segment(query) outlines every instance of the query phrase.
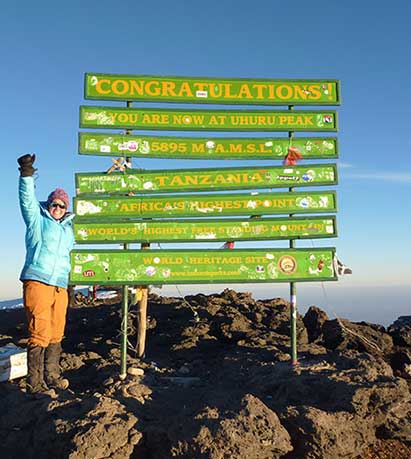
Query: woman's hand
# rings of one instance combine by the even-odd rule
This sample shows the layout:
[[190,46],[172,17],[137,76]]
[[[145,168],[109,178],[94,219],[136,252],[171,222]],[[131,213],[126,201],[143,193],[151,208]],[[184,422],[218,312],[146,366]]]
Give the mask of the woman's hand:
[[21,177],[33,176],[33,174],[37,170],[33,168],[33,164],[36,158],[36,154],[25,154],[17,159],[18,164],[20,165],[19,169]]

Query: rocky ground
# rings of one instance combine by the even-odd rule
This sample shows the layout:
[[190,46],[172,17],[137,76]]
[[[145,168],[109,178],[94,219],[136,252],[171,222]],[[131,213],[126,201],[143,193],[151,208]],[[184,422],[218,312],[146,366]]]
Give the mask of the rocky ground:
[[[411,459],[411,316],[400,319],[387,329],[378,325],[329,319],[321,309],[312,306],[304,317],[298,316],[299,366],[290,366],[289,345],[289,303],[283,299],[255,300],[248,294],[226,290],[220,294],[188,296],[184,299],[150,296],[147,347],[145,359],[135,359],[136,308],[131,308],[129,327],[130,336],[128,365],[134,373],[123,381],[119,379],[120,308],[119,299],[70,307],[62,363],[64,374],[70,381],[70,389],[56,399],[34,400],[26,397],[24,378],[0,384],[0,457],[4,458],[137,459],[355,459]],[[24,310],[0,311],[0,347],[11,341],[24,348],[27,341]]]

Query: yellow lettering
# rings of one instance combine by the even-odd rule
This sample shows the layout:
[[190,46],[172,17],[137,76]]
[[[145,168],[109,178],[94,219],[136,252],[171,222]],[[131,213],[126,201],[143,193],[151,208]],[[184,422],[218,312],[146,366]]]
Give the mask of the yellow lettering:
[[166,114],[152,113],[143,113],[142,122],[142,124],[167,124],[169,121],[168,115]]
[[248,182],[248,178],[247,174],[228,174],[227,177],[226,181],[230,183],[240,184],[242,183],[246,183]]
[[151,117],[149,113],[143,113],[143,119],[140,121],[144,124],[150,124],[151,122]]
[[185,176],[185,184],[196,185],[198,185],[199,180],[199,176],[197,175],[189,175]]
[[112,84],[112,89],[113,93],[118,95],[122,95],[128,92],[129,90],[129,86],[127,82],[123,80],[114,80]]
[[268,86],[269,92],[269,99],[274,99],[272,100],[276,99],[275,92],[275,86],[271,84]]
[[166,185],[166,180],[167,182],[168,178],[167,176],[157,176],[156,178],[160,187]]
[[295,93],[295,98],[300,98],[298,99],[306,100],[307,99],[308,91],[306,87],[306,85],[302,86],[304,87],[296,86],[294,87]]
[[317,99],[321,98],[321,94],[320,87],[319,85],[310,85],[309,87],[310,95],[310,99]]
[[215,98],[221,97],[223,87],[221,83],[215,83],[217,84],[213,84],[209,85],[209,89],[210,97]]
[[249,88],[248,84],[243,84],[240,89],[238,96],[240,98],[252,99],[252,95]]
[[255,183],[264,183],[266,180],[261,173],[257,172],[255,172],[255,173],[251,175],[250,180],[251,181]]
[[278,98],[281,99],[287,99],[292,98],[293,94],[292,88],[288,85],[281,85],[277,87],[276,93]]
[[[182,186],[186,184],[180,176],[174,176],[171,181],[171,185],[173,186],[177,185],[178,186]],[[186,179],[189,177],[185,177]]]
[[242,153],[242,145],[240,144],[234,145],[236,144],[229,144],[229,152],[232,153]]
[[137,210],[138,209],[133,209],[134,206],[137,206],[137,204],[134,204],[130,203],[129,206],[126,202],[122,202],[124,203],[121,203],[120,208],[119,207],[120,212],[129,212],[133,210]]
[[142,81],[132,80],[130,82],[130,94],[134,95],[135,94],[140,95],[138,96],[143,96],[144,92],[143,86],[143,82]]
[[190,86],[188,82],[182,82],[178,95],[178,96],[183,97],[181,96],[193,97],[193,95]]
[[162,95],[167,97],[168,96],[176,97],[175,88],[175,83],[173,82],[162,82]]
[[193,119],[195,124],[203,124],[204,122],[204,116],[200,115],[193,115]]
[[204,153],[205,151],[205,145],[202,143],[193,143],[192,145],[192,149],[193,153]]
[[197,90],[198,91],[202,92],[207,91],[206,87],[207,89],[208,84],[203,82],[194,82],[193,85]]
[[215,115],[211,115],[209,122],[210,125],[219,125],[219,121],[218,121],[216,116]]
[[150,95],[151,96],[156,96],[160,95],[159,81],[152,81],[146,82],[145,89],[146,94]]
[[211,177],[211,175],[207,175],[203,174],[205,175],[200,176],[200,184],[203,185],[208,185],[212,184]]
[[264,97],[263,91],[267,88],[267,85],[263,84],[255,84],[252,86],[254,90],[255,89],[256,89],[257,95],[256,94],[256,99],[263,99]]
[[96,91],[100,94],[109,94],[110,92],[110,88],[106,90],[103,89],[102,85],[106,83],[110,84],[110,81],[107,79],[101,79],[100,81],[99,79],[96,85]]

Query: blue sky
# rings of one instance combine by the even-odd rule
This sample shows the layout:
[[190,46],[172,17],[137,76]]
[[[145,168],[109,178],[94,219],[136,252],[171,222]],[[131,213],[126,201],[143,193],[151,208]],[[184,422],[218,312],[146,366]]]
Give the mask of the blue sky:
[[[43,200],[52,189],[61,185],[73,196],[75,171],[105,171],[112,161],[108,158],[77,155],[78,105],[89,103],[83,99],[84,72],[259,78],[333,78],[341,80],[342,105],[338,107],[340,148],[338,198],[338,238],[325,242],[312,241],[315,246],[325,245],[336,246],[341,259],[353,269],[354,274],[337,283],[301,287],[297,298],[303,309],[309,304],[318,304],[336,314],[359,319],[387,321],[411,311],[410,229],[411,225],[409,198],[411,189],[410,140],[409,130],[411,98],[411,75],[409,21],[411,5],[405,0],[381,4],[367,0],[361,2],[328,0],[315,2],[262,0],[211,0],[204,2],[130,0],[115,2],[100,0],[60,2],[24,0],[3,5],[0,18],[1,82],[1,101],[0,110],[2,158],[1,177],[2,200],[0,300],[21,296],[21,287],[18,278],[24,259],[24,226],[18,210],[16,157],[27,152],[35,152],[38,157],[37,194]],[[252,285],[243,288],[268,297],[287,295],[285,286],[265,286],[263,291]],[[174,160],[167,163],[170,168],[195,167],[224,167],[223,162],[191,162],[187,164]],[[164,161],[135,160],[135,167],[165,168]],[[179,287],[185,294],[188,287]]]

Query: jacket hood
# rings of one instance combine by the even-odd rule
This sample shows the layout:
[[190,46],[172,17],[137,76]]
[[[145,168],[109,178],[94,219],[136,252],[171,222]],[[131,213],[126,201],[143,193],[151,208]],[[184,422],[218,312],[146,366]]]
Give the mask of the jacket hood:
[[[40,208],[43,214],[49,218],[53,220],[55,220],[51,215],[48,209],[47,201],[44,201],[40,202]],[[72,221],[75,216],[75,214],[71,212],[67,211],[66,212],[63,218],[58,221],[62,224],[66,224],[68,222]]]

